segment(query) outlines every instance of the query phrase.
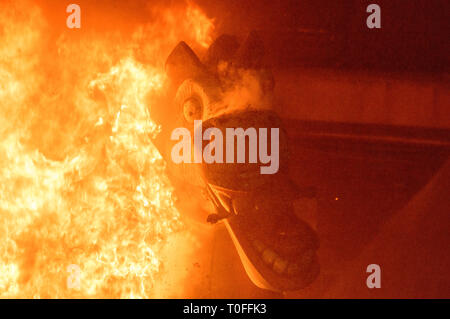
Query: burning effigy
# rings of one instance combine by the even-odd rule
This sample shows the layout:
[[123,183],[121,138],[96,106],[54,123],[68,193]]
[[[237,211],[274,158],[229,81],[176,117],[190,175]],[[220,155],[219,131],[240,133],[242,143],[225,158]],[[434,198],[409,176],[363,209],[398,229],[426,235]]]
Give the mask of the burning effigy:
[[[281,120],[273,110],[272,101],[274,81],[269,67],[261,64],[264,47],[256,32],[252,32],[240,46],[237,39],[229,35],[221,35],[213,42],[205,55],[205,63],[201,61],[185,42],[180,42],[166,60],[166,71],[169,77],[168,92],[175,92],[172,107],[164,110],[172,116],[161,123],[162,128],[168,132],[185,128],[189,133],[186,138],[190,147],[184,154],[188,160],[182,163],[173,163],[173,149],[162,146],[162,155],[168,159],[168,168],[173,170],[172,175],[187,182],[203,184],[215,208],[204,220],[213,223],[224,221],[237,249],[248,275],[257,286],[278,291],[297,290],[308,285],[317,277],[319,270],[316,252],[319,246],[318,237],[308,223],[298,218],[294,211],[294,201],[300,197],[313,197],[313,193],[304,191],[288,177],[288,145]],[[268,149],[284,162],[276,164],[276,170],[264,173],[265,162],[260,156],[267,157]],[[202,138],[210,128],[222,132],[206,139],[216,142],[203,147]],[[212,159],[208,158],[202,149],[212,148]],[[232,128],[239,128],[242,132],[234,144],[236,135]],[[276,130],[277,134],[268,136],[267,129]],[[227,160],[217,157],[217,153],[226,154]],[[196,146],[196,135],[200,136],[200,146]],[[158,143],[172,146],[168,140]],[[266,130],[264,134],[265,139],[261,140],[261,130]],[[201,126],[191,126],[197,121]],[[225,134],[228,140],[221,140]]]
[[[406,4],[383,0],[370,4],[357,0],[347,2],[304,0],[300,1],[106,0],[91,1],[5,0],[0,1],[0,298],[68,299],[101,298],[398,298],[440,298],[448,296],[450,259],[448,249],[450,151],[447,28],[448,3],[423,0],[411,0]],[[232,315],[269,310],[264,303],[201,305],[191,301],[182,314]]]

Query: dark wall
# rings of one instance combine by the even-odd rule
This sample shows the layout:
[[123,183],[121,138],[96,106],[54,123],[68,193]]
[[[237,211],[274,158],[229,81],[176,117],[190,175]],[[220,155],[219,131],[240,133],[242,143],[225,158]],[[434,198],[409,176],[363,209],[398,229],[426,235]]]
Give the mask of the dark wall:
[[[373,69],[430,72],[448,71],[450,16],[450,1],[442,0],[374,0],[370,1],[356,0],[337,1],[329,0],[292,0],[270,1],[265,0],[251,1],[232,0],[215,2],[200,0],[200,5],[205,9],[209,16],[216,17],[217,31],[243,35],[253,29],[259,30],[266,43],[270,46],[269,53],[271,60],[276,64],[290,66],[313,65],[352,68],[366,68]],[[380,4],[382,29],[368,29],[366,25],[366,8],[369,3]]]

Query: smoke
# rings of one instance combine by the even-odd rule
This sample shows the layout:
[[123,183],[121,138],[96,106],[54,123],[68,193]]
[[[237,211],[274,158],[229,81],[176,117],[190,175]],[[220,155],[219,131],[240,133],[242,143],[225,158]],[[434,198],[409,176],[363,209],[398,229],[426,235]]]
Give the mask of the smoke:
[[223,105],[217,115],[221,115],[244,109],[251,109],[268,110],[273,108],[272,81],[270,71],[265,69],[251,69],[237,68],[226,62],[221,62],[218,66],[218,72],[221,79],[224,90],[221,103]]

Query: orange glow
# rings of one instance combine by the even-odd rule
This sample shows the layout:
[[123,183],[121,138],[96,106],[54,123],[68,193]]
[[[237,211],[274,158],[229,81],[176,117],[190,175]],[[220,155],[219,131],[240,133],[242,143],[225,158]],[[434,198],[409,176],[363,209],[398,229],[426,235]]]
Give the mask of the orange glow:
[[[182,39],[200,47],[208,47],[214,25],[194,4],[183,5],[167,9],[159,8],[158,18],[137,26],[132,33],[84,31],[75,36],[75,31],[63,28],[53,43],[50,34],[54,27],[46,18],[41,8],[31,1],[11,1],[0,3],[0,259],[0,297],[55,298],[99,297],[108,298],[128,298],[169,297],[173,294],[167,286],[168,276],[179,277],[164,270],[164,264],[170,253],[162,254],[176,234],[180,246],[189,235],[175,207],[171,184],[165,174],[165,164],[150,139],[160,131],[151,118],[152,104],[161,93],[165,78],[163,64],[170,50]],[[80,267],[80,289],[67,286],[73,274],[67,270],[70,264]]]
[[212,43],[212,39],[211,34],[214,28],[213,20],[207,18],[203,13],[200,8],[199,8],[192,3],[190,3],[187,9],[186,14],[188,18],[186,21],[191,25],[194,31],[196,40],[202,47],[207,48]]

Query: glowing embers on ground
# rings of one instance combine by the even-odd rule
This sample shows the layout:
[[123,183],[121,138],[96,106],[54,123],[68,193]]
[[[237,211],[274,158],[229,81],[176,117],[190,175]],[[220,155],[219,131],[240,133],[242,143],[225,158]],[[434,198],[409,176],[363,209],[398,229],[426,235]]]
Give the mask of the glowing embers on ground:
[[[183,228],[178,211],[174,208],[171,186],[165,174],[165,164],[149,138],[159,131],[150,116],[151,106],[160,90],[165,76],[161,63],[167,54],[163,49],[172,47],[180,37],[196,38],[193,30],[184,29],[166,19],[141,27],[147,34],[137,33],[127,38],[121,35],[91,34],[84,39],[61,35],[55,45],[46,36],[50,28],[39,8],[29,1],[0,3],[0,29],[5,30],[0,36],[0,291],[0,297],[59,298],[76,297],[161,297],[168,293],[160,276],[168,276],[163,270],[164,258],[161,254],[173,234]],[[150,55],[144,64],[136,60],[134,50],[142,45],[140,40],[146,42],[142,50]],[[67,269],[71,264],[79,267],[79,287],[69,285],[75,274]],[[177,30],[168,37],[162,35],[162,28]],[[178,7],[172,16],[187,13]]]

